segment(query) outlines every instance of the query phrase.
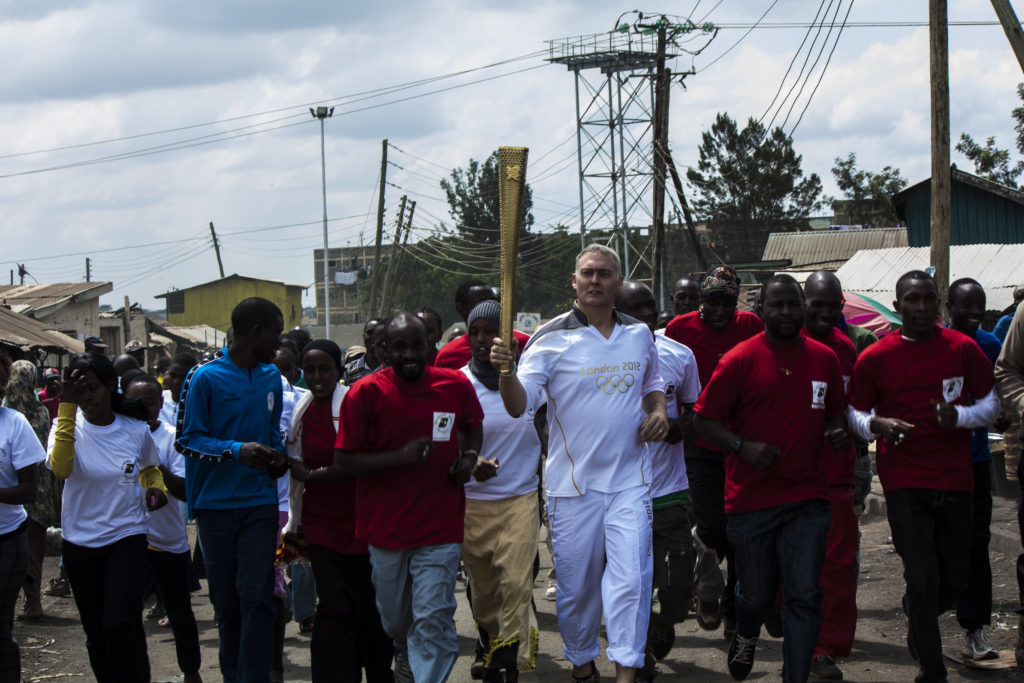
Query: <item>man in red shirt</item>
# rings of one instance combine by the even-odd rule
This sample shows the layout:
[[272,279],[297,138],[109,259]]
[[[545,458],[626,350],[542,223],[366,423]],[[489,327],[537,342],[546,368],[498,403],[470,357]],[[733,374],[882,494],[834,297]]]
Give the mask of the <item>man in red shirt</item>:
[[460,372],[427,366],[427,341],[424,323],[410,313],[398,313],[387,326],[389,367],[360,379],[348,392],[341,405],[341,427],[337,437],[335,465],[343,475],[359,477],[356,496],[356,536],[368,543],[379,610],[384,628],[396,645],[396,672],[402,672],[406,661],[415,681],[444,681],[458,657],[458,641],[453,619],[456,606],[454,589],[464,531],[465,499],[463,486],[475,469],[478,480],[493,475],[495,470],[476,465],[482,438],[483,413],[471,382]]
[[[498,293],[490,286],[479,280],[473,280],[462,283],[457,289],[455,295],[455,306],[457,312],[464,322],[475,306],[482,301],[499,299]],[[437,353],[433,364],[438,367],[449,368],[458,370],[468,364],[472,356],[468,332],[452,340],[443,346]],[[530,337],[518,331],[514,331],[514,335],[519,345],[519,349],[524,349]]]
[[[826,446],[821,457],[827,464],[828,493],[832,519],[827,541],[825,562],[820,579],[823,594],[821,627],[811,669],[816,678],[842,680],[842,673],[835,663],[836,658],[849,656],[852,647],[857,617],[856,598],[857,576],[856,557],[859,541],[858,520],[853,508],[854,485],[854,450],[852,440],[840,453]],[[853,342],[836,327],[841,320],[844,297],[840,280],[831,271],[818,271],[808,276],[804,288],[807,308],[802,335],[826,345],[837,355],[843,380],[844,401],[857,356]]]
[[55,368],[47,368],[43,373],[42,377],[44,388],[38,392],[38,397],[43,406],[47,408],[51,421],[56,419],[57,412],[60,401],[60,396],[62,385],[59,371]]
[[[708,630],[715,630],[724,618],[726,639],[731,639],[735,628],[734,590],[736,578],[732,554],[726,535],[726,519],[724,507],[724,454],[707,440],[699,439],[694,443],[688,438],[686,442],[685,461],[690,487],[690,503],[697,527],[697,535],[704,547],[715,553],[700,552],[697,561],[697,621],[700,626]],[[722,356],[739,343],[761,332],[764,325],[755,314],[736,310],[739,292],[739,278],[731,266],[717,266],[710,269],[701,282],[699,310],[675,317],[666,327],[664,335],[690,348],[696,359],[701,386],[705,387]],[[728,580],[723,590],[718,563],[727,558]]]
[[[972,338],[937,324],[940,301],[935,280],[923,271],[910,271],[897,280],[894,306],[904,325],[864,351],[855,365],[850,402],[850,426],[867,440],[880,437],[876,465],[885,496],[894,547],[903,560],[906,589],[902,606],[908,617],[908,648],[921,667],[916,681],[945,681],[946,677],[938,615],[952,606],[966,585],[970,554],[973,477],[970,448],[971,428],[995,423],[1000,407],[994,391],[993,366]],[[969,397],[978,398],[972,406]]]
[[785,625],[783,681],[806,681],[821,622],[822,592],[819,585],[830,521],[824,448],[847,449],[849,445],[844,426],[845,395],[838,360],[829,348],[800,334],[805,314],[804,294],[792,276],[776,275],[765,283],[763,306],[765,332],[739,344],[723,357],[694,408],[698,433],[727,454],[725,498],[728,539],[734,554],[737,576],[736,595],[736,632],[729,649],[728,667],[734,679],[743,680],[751,671],[760,629],[774,602],[781,578],[783,589],[782,619]]

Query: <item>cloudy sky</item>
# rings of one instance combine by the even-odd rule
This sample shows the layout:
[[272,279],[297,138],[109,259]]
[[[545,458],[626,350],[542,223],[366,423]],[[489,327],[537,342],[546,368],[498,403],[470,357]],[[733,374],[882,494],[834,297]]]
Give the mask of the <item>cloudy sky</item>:
[[[413,240],[449,218],[437,179],[504,144],[528,146],[538,229],[560,222],[578,230],[573,77],[565,68],[545,62],[548,39],[606,32],[629,6],[602,0],[495,2],[491,0],[394,0],[390,2],[146,0],[50,1],[0,0],[0,121],[0,189],[3,280],[21,262],[39,282],[84,281],[86,256],[92,259],[92,279],[114,281],[114,291],[103,300],[114,305],[126,295],[148,307],[163,307],[154,295],[217,277],[208,224],[216,224],[226,272],[312,283],[312,250],[323,242],[319,123],[307,111],[317,103],[337,106],[326,125],[327,199],[332,247],[372,243],[382,138],[392,143],[386,200],[391,227],[402,193],[418,201]],[[912,183],[929,175],[928,28],[856,24],[927,22],[927,1],[856,0],[824,77],[793,136],[806,171],[821,174],[827,193],[836,192],[829,173],[834,158],[854,152],[866,170],[896,165]],[[695,164],[700,135],[722,110],[740,121],[764,115],[807,29],[768,27],[781,22],[808,23],[820,6],[812,0],[685,0],[647,9],[724,25],[701,55],[677,59],[676,70],[697,70],[672,92],[670,145],[679,164]],[[1012,148],[1011,109],[1019,104],[1014,88],[1024,79],[998,24],[950,28],[951,123],[954,141],[962,130]],[[990,22],[996,20],[989,0],[950,0],[950,22]],[[824,58],[813,73],[785,129],[789,132],[821,72]],[[851,0],[822,4],[840,23]]]

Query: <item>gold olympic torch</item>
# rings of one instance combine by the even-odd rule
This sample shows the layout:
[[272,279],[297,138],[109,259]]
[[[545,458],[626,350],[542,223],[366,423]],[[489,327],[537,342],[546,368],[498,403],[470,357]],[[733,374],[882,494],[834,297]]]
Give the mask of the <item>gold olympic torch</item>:
[[[498,147],[499,214],[501,271],[500,336],[511,349],[513,344],[514,296],[520,229],[523,216],[523,206],[528,149],[524,147]],[[499,368],[499,372],[504,375],[514,374],[514,363]]]

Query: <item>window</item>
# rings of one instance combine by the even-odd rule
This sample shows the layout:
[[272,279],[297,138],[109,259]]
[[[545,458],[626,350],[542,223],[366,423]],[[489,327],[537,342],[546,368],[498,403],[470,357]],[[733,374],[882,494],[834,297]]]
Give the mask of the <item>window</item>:
[[185,302],[184,291],[173,291],[175,292],[170,292],[166,295],[167,313],[170,314],[185,314]]

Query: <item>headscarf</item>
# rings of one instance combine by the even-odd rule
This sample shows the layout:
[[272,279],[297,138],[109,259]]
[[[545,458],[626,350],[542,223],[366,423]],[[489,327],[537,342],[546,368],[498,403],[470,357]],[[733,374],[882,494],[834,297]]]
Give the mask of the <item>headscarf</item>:
[[[497,391],[500,373],[489,361],[479,361],[474,352],[468,365],[473,375],[486,387],[492,391]],[[481,318],[489,321],[496,331],[500,329],[500,305],[497,301],[487,300],[479,303],[473,308],[467,319],[467,330],[471,328],[474,321]]]
[[316,339],[309,342],[302,350],[301,355],[303,359],[307,353],[315,350],[322,351],[334,360],[340,375],[344,374],[344,369],[340,347],[334,342],[328,339]]
[[738,301],[740,280],[734,268],[726,265],[720,265],[709,268],[702,282],[700,296],[702,302],[711,298],[723,298],[730,299],[734,304]]
[[40,402],[35,391],[36,368],[30,361],[20,360],[13,363],[2,405],[18,412],[25,416],[43,445],[46,445],[50,427],[49,412]]
[[[29,361],[19,360],[12,365],[10,377],[2,403],[3,407],[18,411],[25,416],[44,448],[46,448],[50,425],[49,411],[40,403],[35,391],[36,367]],[[43,528],[59,522],[56,510],[57,489],[55,477],[43,462],[36,465],[37,483],[37,495],[35,501],[24,506],[29,517]]]

